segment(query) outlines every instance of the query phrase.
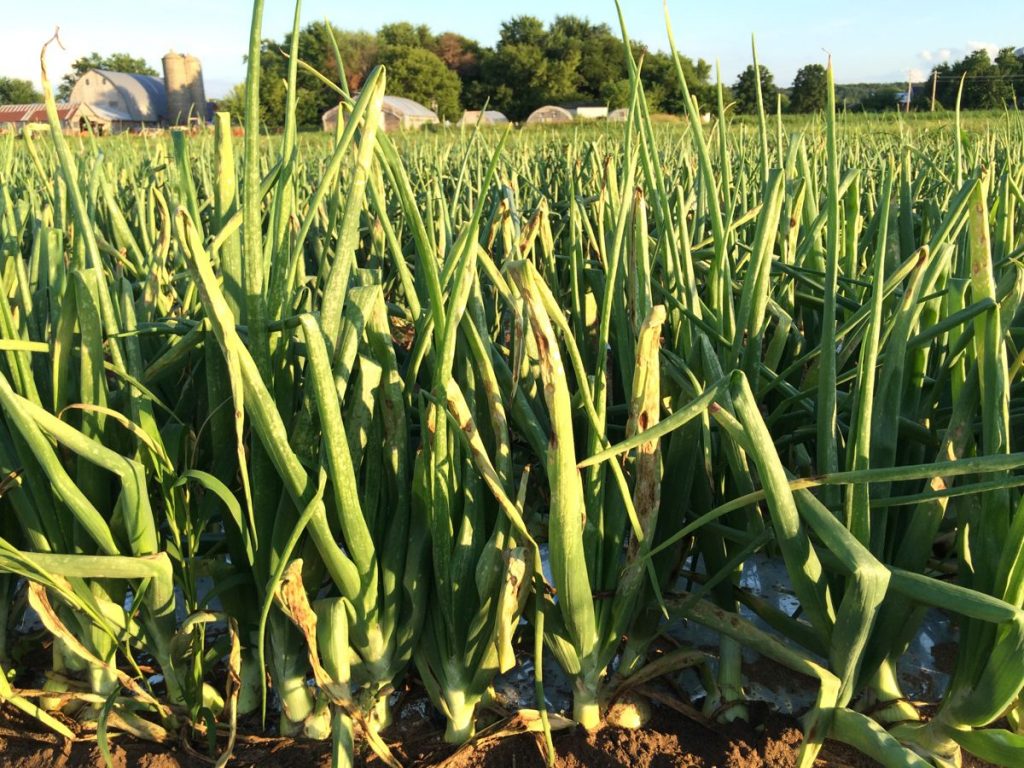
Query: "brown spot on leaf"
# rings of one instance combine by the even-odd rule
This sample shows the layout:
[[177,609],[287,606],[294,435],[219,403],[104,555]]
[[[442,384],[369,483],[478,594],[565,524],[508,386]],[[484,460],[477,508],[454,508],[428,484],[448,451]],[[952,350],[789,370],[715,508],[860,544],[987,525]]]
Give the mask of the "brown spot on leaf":
[[540,359],[544,360],[548,357],[549,349],[547,338],[542,334],[538,334],[535,335]]

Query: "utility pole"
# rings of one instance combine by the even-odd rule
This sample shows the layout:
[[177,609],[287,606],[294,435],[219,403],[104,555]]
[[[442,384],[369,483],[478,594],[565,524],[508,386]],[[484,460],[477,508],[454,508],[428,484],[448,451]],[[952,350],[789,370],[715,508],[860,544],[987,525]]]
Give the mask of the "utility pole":
[[931,102],[930,109],[931,112],[934,112],[936,107],[937,76],[937,69],[933,69],[932,78]]

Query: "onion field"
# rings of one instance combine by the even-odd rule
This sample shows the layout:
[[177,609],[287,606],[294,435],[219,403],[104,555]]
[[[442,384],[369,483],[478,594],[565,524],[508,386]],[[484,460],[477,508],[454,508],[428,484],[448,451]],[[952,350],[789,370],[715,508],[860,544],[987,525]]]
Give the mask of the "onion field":
[[[0,139],[0,701],[65,737],[92,737],[105,754],[118,733],[161,742],[189,731],[219,767],[228,763],[242,720],[278,734],[333,740],[332,764],[348,767],[361,754],[398,766],[386,740],[394,692],[415,679],[445,722],[445,740],[461,745],[496,719],[495,679],[528,664],[533,704],[516,715],[554,757],[553,729],[644,726],[657,687],[686,669],[698,671],[707,695],[695,705],[712,722],[750,719],[742,659],[745,649],[815,684],[815,703],[801,715],[800,767],[812,766],[826,738],[847,743],[886,766],[959,766],[964,750],[994,765],[1024,766],[1024,118],[1015,113],[933,119],[842,114],[783,120],[768,103],[754,120],[734,120],[726,103],[691,105],[686,123],[652,123],[632,59],[632,103],[626,123],[529,129],[447,129],[413,135],[386,134],[379,121],[388,73],[376,68],[356,96],[340,72],[319,73],[346,113],[333,136],[297,135],[292,118],[282,135],[261,136],[257,100],[261,0],[256,1],[246,115],[220,114],[208,134],[102,138],[62,136],[48,85],[49,122]],[[896,667],[930,608],[950,616],[957,630],[955,666],[943,695],[926,710],[905,694]],[[798,609],[789,613],[739,583],[746,562],[758,555],[782,562]],[[569,711],[546,705],[544,660],[555,663],[573,691]],[[684,621],[715,632],[714,650],[665,642]],[[292,50],[291,84],[303,65]]]

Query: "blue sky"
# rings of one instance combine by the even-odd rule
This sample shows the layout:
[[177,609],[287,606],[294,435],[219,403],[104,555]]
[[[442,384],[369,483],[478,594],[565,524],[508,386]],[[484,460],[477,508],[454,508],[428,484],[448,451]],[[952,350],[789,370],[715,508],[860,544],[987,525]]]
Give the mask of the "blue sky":
[[[756,34],[760,61],[772,70],[779,85],[787,86],[802,64],[825,61],[827,51],[832,53],[839,82],[905,80],[909,73],[922,78],[937,61],[959,58],[978,47],[1024,46],[1024,3],[1020,0],[976,0],[972,3],[937,0],[928,3],[863,0],[849,3],[805,0],[709,2],[669,0],[677,41],[683,54],[720,62],[724,81],[730,84],[750,61],[750,34]],[[3,11],[4,46],[0,47],[0,75],[38,80],[38,51],[58,24],[66,51],[51,46],[47,65],[53,79],[59,79],[73,59],[95,50],[104,54],[122,50],[144,58],[159,72],[161,56],[169,49],[191,53],[202,59],[208,94],[216,98],[245,76],[242,58],[247,47],[251,4],[243,0],[175,0],[171,1],[105,0],[99,4],[67,0],[45,0],[38,5],[24,0],[8,0]],[[613,0],[522,0],[494,4],[481,0],[379,0],[375,2],[342,2],[338,0],[306,0],[302,9],[303,24],[327,17],[340,27],[373,31],[386,22],[401,20],[427,24],[435,31],[455,30],[488,45],[495,42],[501,22],[514,14],[532,14],[548,21],[561,14],[575,14],[618,27]],[[657,49],[667,49],[661,0],[623,0],[630,35]],[[277,0],[266,0],[263,35],[279,40],[290,28],[294,4]]]

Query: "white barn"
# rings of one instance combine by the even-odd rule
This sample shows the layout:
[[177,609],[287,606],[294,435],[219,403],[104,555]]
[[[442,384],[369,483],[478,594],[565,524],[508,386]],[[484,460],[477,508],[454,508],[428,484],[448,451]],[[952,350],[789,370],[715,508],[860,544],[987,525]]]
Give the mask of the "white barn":
[[94,69],[86,72],[76,82],[70,95],[70,101],[85,104],[120,130],[159,126],[167,111],[167,97],[163,81],[159,77]]

